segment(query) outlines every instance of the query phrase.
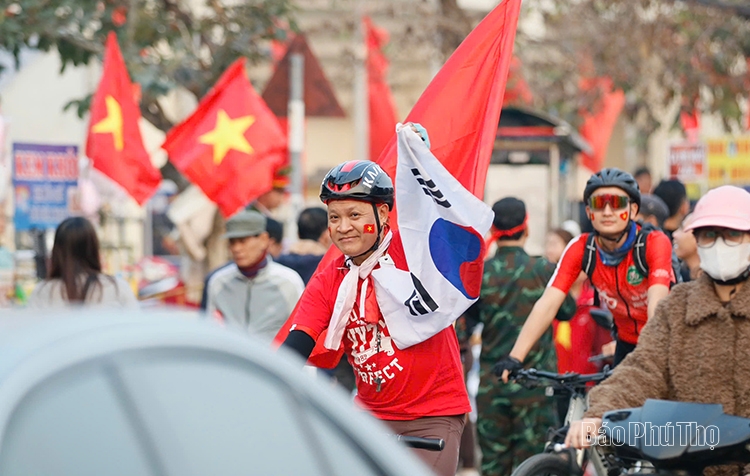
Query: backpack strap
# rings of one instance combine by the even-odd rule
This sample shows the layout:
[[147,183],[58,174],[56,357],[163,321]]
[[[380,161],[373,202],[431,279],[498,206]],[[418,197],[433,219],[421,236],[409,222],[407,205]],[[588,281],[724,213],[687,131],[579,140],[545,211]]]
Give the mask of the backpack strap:
[[587,275],[591,283],[594,283],[591,281],[596,265],[596,256],[597,250],[595,240],[596,237],[594,233],[589,233],[586,241],[581,268]]
[[598,308],[602,307],[598,289],[594,285],[592,279],[596,264],[596,257],[597,249],[595,241],[596,237],[595,233],[589,233],[586,240],[581,268],[586,274],[588,276],[589,282],[594,290],[594,297],[593,306]]
[[644,278],[648,277],[649,271],[649,267],[646,258],[646,246],[648,235],[657,228],[648,223],[638,222],[641,227],[637,235],[632,251],[634,263],[638,271]]
[[[634,262],[638,270],[644,277],[648,277],[649,267],[646,257],[646,247],[648,234],[655,230],[661,231],[660,229],[649,223],[638,222],[641,228],[634,244],[633,253]],[[670,285],[670,289],[676,284],[683,281],[680,272],[680,263],[673,249],[671,256],[672,265],[672,269],[676,279]]]

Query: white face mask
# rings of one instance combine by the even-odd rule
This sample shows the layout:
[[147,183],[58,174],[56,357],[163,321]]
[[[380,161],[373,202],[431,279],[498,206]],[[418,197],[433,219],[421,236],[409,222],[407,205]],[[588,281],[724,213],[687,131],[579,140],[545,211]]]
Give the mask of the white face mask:
[[700,266],[702,270],[715,280],[722,281],[727,281],[738,277],[750,267],[750,243],[742,243],[736,246],[729,246],[724,242],[723,238],[718,238],[712,247],[708,248],[704,248],[698,247],[697,251],[701,262]]

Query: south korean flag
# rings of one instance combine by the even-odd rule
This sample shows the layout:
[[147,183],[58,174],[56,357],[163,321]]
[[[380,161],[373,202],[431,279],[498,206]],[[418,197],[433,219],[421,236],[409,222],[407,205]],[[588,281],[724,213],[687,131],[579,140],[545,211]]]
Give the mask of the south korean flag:
[[452,324],[480,295],[485,251],[484,237],[493,222],[493,213],[490,207],[463,187],[434,156],[421,138],[407,125],[399,125],[397,129],[398,147],[398,159],[395,188],[398,211],[398,225],[409,271],[399,270],[382,258],[380,268],[373,271],[379,304],[392,338],[402,349],[426,340]]

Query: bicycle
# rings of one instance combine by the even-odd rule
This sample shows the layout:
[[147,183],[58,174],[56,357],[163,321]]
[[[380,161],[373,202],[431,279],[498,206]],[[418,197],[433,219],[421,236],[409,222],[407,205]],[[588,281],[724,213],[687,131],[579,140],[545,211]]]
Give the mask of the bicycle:
[[518,466],[511,476],[537,476],[544,475],[559,476],[582,475],[587,464],[592,464],[597,476],[607,476],[607,467],[605,459],[595,446],[584,450],[577,450],[565,447],[564,442],[570,422],[581,420],[587,407],[586,398],[586,391],[591,384],[597,384],[611,375],[611,370],[606,366],[601,372],[590,374],[582,374],[572,373],[560,374],[530,369],[524,369],[512,372],[510,378],[529,388],[543,385],[548,387],[548,396],[558,395],[570,397],[569,404],[563,427],[551,431],[548,435],[544,451],[525,460]]

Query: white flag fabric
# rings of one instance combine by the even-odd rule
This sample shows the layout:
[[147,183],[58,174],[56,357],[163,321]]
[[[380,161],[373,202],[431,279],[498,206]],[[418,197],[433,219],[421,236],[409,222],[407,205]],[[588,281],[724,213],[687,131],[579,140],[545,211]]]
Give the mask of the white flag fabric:
[[397,128],[398,146],[398,158],[395,187],[398,210],[398,225],[409,271],[397,270],[390,260],[381,258],[379,268],[372,271],[378,303],[392,338],[399,348],[403,349],[426,340],[452,324],[479,296],[482,280],[484,252],[484,237],[493,222],[492,209],[462,186],[431,153],[427,146],[409,125],[398,124]]

